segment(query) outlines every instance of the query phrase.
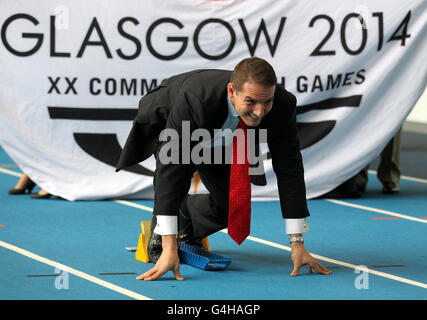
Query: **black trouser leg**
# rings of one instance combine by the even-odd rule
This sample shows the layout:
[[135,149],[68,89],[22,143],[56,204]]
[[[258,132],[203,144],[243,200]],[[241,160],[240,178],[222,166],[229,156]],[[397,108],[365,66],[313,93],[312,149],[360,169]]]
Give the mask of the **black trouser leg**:
[[[184,215],[190,218],[192,226],[192,236],[194,240],[200,240],[211,234],[227,227],[228,223],[228,199],[230,171],[230,164],[214,164],[213,160],[211,164],[192,165],[192,168],[199,173],[201,179],[210,194],[205,194],[187,195],[181,204],[181,210]],[[159,146],[154,154],[157,160],[160,148]],[[156,177],[158,173],[156,169],[153,183],[156,184]],[[154,216],[152,226],[154,231],[155,221]],[[225,150],[221,154],[226,155]],[[180,219],[178,219],[178,224],[180,223]],[[176,214],[179,215],[178,211]]]
[[193,229],[193,235],[195,240],[200,240],[207,236],[227,227],[228,223],[229,179],[230,169],[230,165],[218,165],[213,164],[209,165],[201,165],[196,167],[203,183],[209,192],[209,194],[204,194],[188,195],[183,202],[181,208],[185,214],[188,214],[191,220]]

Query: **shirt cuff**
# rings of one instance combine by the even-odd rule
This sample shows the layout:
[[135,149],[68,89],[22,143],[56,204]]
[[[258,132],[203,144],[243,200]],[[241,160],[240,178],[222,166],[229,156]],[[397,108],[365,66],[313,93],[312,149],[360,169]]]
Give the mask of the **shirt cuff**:
[[161,215],[156,215],[157,223],[155,228],[153,232],[160,235],[167,235],[176,234],[178,233],[177,216]]
[[285,230],[286,234],[305,233],[310,231],[310,230],[306,222],[306,218],[302,218],[300,219],[285,219]]

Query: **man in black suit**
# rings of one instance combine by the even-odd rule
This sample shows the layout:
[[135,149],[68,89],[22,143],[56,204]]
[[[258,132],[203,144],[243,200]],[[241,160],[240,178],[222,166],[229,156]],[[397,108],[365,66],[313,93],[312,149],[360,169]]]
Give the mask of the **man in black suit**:
[[[273,67],[264,60],[255,57],[242,60],[233,71],[217,70],[197,70],[177,75],[165,80],[155,89],[140,100],[138,113],[118,163],[116,171],[144,160],[153,154],[157,157],[154,181],[155,194],[152,229],[152,237],[148,248],[150,260],[156,262],[153,268],[136,278],[153,281],[171,269],[178,280],[182,280],[179,270],[178,243],[177,238],[181,241],[195,245],[200,244],[201,239],[224,228],[229,228],[229,205],[231,208],[230,181],[231,164],[226,159],[227,149],[231,146],[236,128],[241,125],[256,132],[251,144],[255,155],[259,155],[260,131],[264,130],[278,184],[282,215],[286,222],[285,231],[290,237],[294,267],[291,276],[297,275],[301,266],[307,264],[310,272],[314,269],[321,274],[331,273],[314,259],[304,248],[302,234],[309,230],[305,220],[309,213],[307,208],[303,166],[297,137],[296,118],[296,98],[279,85]],[[201,144],[212,150],[219,150],[220,159],[198,163],[191,159],[193,149]],[[197,171],[210,194],[188,195],[193,174]],[[249,178],[253,184],[266,185],[265,173],[258,171]],[[188,135],[201,129],[209,134],[210,140],[195,141]],[[176,132],[169,139],[165,139],[165,132]],[[218,132],[231,132],[231,135],[218,136]],[[250,193],[250,181],[247,188]],[[262,159],[257,167],[262,166]]]

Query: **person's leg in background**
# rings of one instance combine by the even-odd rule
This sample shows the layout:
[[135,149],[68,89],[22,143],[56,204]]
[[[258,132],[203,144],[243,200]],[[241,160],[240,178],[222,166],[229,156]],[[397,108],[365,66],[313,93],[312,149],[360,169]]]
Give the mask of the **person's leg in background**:
[[23,173],[20,178],[18,182],[13,189],[10,189],[8,193],[10,195],[25,194],[27,190],[29,194],[35,186],[35,183],[24,173]]
[[380,162],[377,171],[377,176],[383,185],[382,192],[387,194],[396,193],[400,191],[399,184],[401,173],[399,168],[400,164],[400,153],[401,139],[402,127],[390,141],[382,152],[381,151]]

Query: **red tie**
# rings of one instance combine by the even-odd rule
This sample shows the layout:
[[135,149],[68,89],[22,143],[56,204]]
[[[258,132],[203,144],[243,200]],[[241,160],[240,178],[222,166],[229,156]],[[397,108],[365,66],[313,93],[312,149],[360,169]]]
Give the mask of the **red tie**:
[[[240,120],[237,129],[243,129],[245,139],[238,139],[235,135],[233,142],[233,152],[230,174],[229,203],[229,210],[228,233],[239,245],[246,239],[250,232],[251,195],[251,179],[249,173],[249,169],[250,165],[246,155],[248,154],[245,147],[247,135],[247,126]],[[242,157],[244,157],[244,163],[242,163]],[[238,158],[238,153],[241,156]]]

